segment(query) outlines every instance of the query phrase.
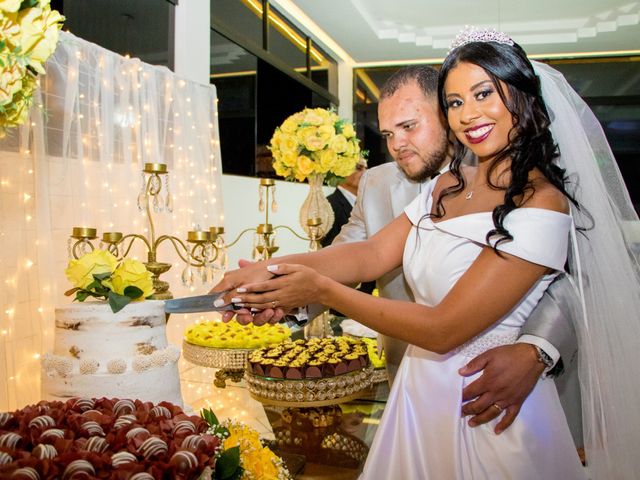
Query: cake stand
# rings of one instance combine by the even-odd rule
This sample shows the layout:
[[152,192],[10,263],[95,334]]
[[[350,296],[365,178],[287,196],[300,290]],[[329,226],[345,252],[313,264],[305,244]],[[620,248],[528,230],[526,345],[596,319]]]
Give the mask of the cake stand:
[[299,408],[329,406],[350,401],[360,397],[365,389],[371,386],[373,368],[370,366],[351,372],[331,377],[325,377],[317,379],[279,379],[259,376],[247,371],[245,375],[250,395],[263,404],[288,407],[295,407]]
[[219,388],[225,388],[227,379],[236,383],[240,382],[243,378],[248,355],[254,349],[224,349],[200,346],[188,342],[183,340],[183,348],[182,352],[185,359],[196,365],[218,369],[215,374],[214,385]]

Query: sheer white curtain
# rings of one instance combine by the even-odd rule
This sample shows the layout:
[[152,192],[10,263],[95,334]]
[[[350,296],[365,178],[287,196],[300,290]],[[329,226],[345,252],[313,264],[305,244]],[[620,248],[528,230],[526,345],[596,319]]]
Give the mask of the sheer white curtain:
[[[180,79],[166,68],[147,65],[136,59],[125,58],[67,33],[62,33],[58,49],[49,61],[32,109],[29,123],[0,142],[0,380],[0,411],[16,408],[39,399],[39,356],[53,346],[54,306],[71,301],[62,294],[70,287],[64,276],[68,256],[67,242],[73,226],[97,227],[99,234],[105,231],[147,234],[147,218],[136,206],[142,182],[142,170],[145,163],[166,163],[169,170],[169,190],[173,196],[173,211],[154,214],[156,235],[169,234],[185,239],[188,231],[222,224],[221,170],[215,88]],[[170,282],[174,296],[187,293],[180,281],[183,264],[167,242],[159,247],[158,261],[173,263],[172,269],[160,278]],[[133,249],[133,257],[146,261],[146,250],[140,245]]]

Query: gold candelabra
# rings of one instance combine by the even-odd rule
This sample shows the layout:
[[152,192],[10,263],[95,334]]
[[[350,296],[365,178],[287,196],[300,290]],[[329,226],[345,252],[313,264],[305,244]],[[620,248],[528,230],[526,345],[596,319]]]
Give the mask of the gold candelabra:
[[[156,236],[152,212],[159,213],[164,210],[173,212],[173,199],[169,189],[168,170],[166,164],[156,163],[146,163],[142,172],[142,186],[138,199],[138,208],[142,211],[146,210],[149,236],[135,233],[125,234],[121,232],[103,232],[100,243],[101,247],[106,246],[107,250],[119,259],[126,257],[136,241],[142,242],[147,252],[146,268],[153,274],[154,299],[169,299],[173,296],[169,290],[169,283],[158,278],[171,268],[171,264],[157,261],[158,247],[165,242],[169,242],[186,266],[182,273],[182,281],[185,286],[193,285],[195,276],[193,266],[200,271],[203,284],[213,281],[216,271],[226,267],[226,251],[219,255],[219,228],[213,227],[209,230],[198,230],[188,231],[186,241],[172,235],[164,235]],[[69,256],[77,258],[94,249],[93,240],[97,239],[97,229],[89,227],[74,227],[69,242]],[[163,199],[161,195],[163,179],[166,191]]]
[[315,251],[321,248],[320,241],[322,237],[320,227],[322,223],[321,218],[311,218],[306,221],[309,228],[309,237],[301,235],[287,225],[272,225],[269,221],[269,213],[276,213],[278,208],[275,196],[275,181],[270,178],[261,178],[259,182],[259,197],[258,210],[265,213],[264,223],[260,223],[255,227],[248,228],[240,232],[234,240],[227,244],[222,237],[224,229],[220,227],[212,227],[211,232],[221,255],[226,261],[227,255],[227,249],[233,246],[248,232],[254,232],[254,236],[252,252],[252,258],[256,261],[270,259],[279,248],[275,234],[278,229],[285,229],[301,240],[309,241],[309,251]]

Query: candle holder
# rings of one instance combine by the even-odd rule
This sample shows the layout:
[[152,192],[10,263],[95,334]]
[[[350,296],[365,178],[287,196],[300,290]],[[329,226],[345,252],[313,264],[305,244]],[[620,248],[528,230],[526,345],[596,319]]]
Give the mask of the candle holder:
[[276,237],[276,231],[282,229],[287,230],[298,238],[309,242],[309,251],[315,251],[322,248],[320,242],[323,235],[321,218],[317,217],[306,219],[309,236],[300,235],[288,225],[272,225],[269,221],[269,213],[276,213],[278,207],[275,195],[276,188],[275,181],[270,178],[261,178],[259,182],[259,193],[258,210],[265,213],[265,220],[255,227],[246,229],[240,232],[234,240],[227,244],[223,238],[224,228],[220,227],[211,227],[210,231],[214,237],[214,242],[218,250],[218,254],[221,259],[219,263],[226,269],[227,263],[227,250],[233,246],[248,232],[254,232],[252,252],[252,260],[257,261],[265,260],[272,257],[279,249]]
[[[142,172],[142,187],[137,200],[139,210],[146,211],[149,230],[149,236],[135,233],[103,232],[100,245],[119,259],[126,257],[136,241],[142,242],[147,252],[146,268],[153,274],[153,284],[155,292],[150,298],[155,299],[168,299],[174,297],[169,289],[169,283],[158,278],[172,267],[170,263],[158,262],[157,257],[158,248],[162,243],[169,242],[179,256],[186,264],[181,276],[183,284],[188,287],[193,285],[195,277],[194,268],[200,270],[202,283],[208,283],[213,280],[216,267],[214,263],[218,257],[219,248],[217,247],[211,231],[199,229],[187,232],[186,242],[173,235],[156,235],[152,213],[173,212],[173,200],[169,187],[169,172],[166,164],[156,163],[146,163]],[[74,227],[69,240],[69,257],[77,258],[94,249],[93,240],[97,239],[97,229],[89,227]],[[161,194],[163,188],[163,179],[165,190],[164,198]]]

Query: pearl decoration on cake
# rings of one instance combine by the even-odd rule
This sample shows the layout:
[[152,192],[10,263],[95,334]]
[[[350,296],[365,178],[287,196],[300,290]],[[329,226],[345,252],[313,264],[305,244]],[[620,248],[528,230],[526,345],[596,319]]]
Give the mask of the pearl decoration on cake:
[[78,474],[83,473],[93,476],[95,475],[95,470],[92,464],[86,460],[81,459],[75,460],[68,465],[64,471],[63,475],[62,480],[70,480]]
[[167,364],[168,360],[167,356],[163,349],[159,351],[156,351],[150,355],[150,359],[152,366],[157,368],[163,366]]
[[34,427],[42,429],[55,426],[55,422],[53,418],[47,415],[42,415],[37,417],[36,417],[31,420],[28,425],[30,427]]
[[73,365],[72,360],[63,357],[55,356],[52,361],[53,361],[54,369],[60,376],[65,377],[69,375],[72,371]]
[[100,364],[97,359],[81,359],[79,367],[80,373],[84,375],[89,375],[94,374],[98,371]]
[[149,357],[143,355],[139,355],[134,357],[132,361],[132,368],[135,372],[140,373],[146,371],[151,368],[151,361]]
[[32,455],[36,457],[41,460],[46,459],[51,459],[57,456],[57,452],[56,448],[52,445],[42,443],[44,444],[38,444],[32,451]]
[[111,460],[113,467],[117,468],[128,463],[135,462],[137,461],[137,457],[131,453],[127,451],[122,451],[115,453],[111,456]]
[[127,369],[127,362],[122,359],[112,359],[107,362],[107,372],[111,374],[120,374],[124,373]]

